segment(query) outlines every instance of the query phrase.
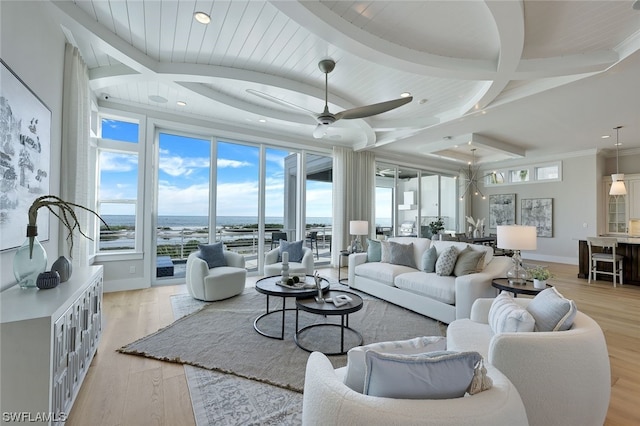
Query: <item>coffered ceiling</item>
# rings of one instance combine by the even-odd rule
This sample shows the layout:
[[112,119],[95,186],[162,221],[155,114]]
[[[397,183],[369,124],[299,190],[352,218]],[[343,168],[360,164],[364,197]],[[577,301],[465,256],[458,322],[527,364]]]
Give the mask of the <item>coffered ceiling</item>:
[[[640,12],[631,0],[597,1],[262,1],[81,0],[52,2],[52,16],[60,21],[68,37],[79,49],[90,70],[91,88],[101,104],[156,111],[205,120],[218,128],[272,139],[318,146],[340,145],[373,150],[389,155],[410,156],[413,161],[440,159],[453,165],[469,160],[473,148],[478,163],[525,157],[555,156],[570,152],[613,148],[613,139],[600,139],[620,124],[621,150],[640,150]],[[368,118],[336,121],[319,140],[313,137],[317,122],[309,111],[319,113],[324,109],[325,81],[317,63],[331,57],[337,65],[328,76],[328,106],[331,113],[398,98],[408,91],[414,100],[396,109]],[[199,10],[211,16],[209,25],[198,23],[192,15]]]

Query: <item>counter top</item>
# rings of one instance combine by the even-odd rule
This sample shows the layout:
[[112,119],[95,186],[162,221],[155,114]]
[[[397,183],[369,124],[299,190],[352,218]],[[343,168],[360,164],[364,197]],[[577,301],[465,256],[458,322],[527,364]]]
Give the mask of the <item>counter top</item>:
[[608,235],[604,234],[606,235],[600,235],[603,237],[616,237],[618,242],[618,243],[635,244],[640,244],[640,236],[633,236],[617,234],[615,235]]

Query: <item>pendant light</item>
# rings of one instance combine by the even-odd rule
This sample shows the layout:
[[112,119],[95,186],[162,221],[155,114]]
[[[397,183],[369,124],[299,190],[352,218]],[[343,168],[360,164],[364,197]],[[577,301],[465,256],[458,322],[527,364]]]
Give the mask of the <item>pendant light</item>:
[[627,193],[626,188],[624,182],[624,174],[619,173],[618,160],[619,162],[619,130],[623,126],[618,126],[614,128],[616,131],[616,173],[611,175],[612,179],[612,184],[610,190],[609,195],[626,195]]

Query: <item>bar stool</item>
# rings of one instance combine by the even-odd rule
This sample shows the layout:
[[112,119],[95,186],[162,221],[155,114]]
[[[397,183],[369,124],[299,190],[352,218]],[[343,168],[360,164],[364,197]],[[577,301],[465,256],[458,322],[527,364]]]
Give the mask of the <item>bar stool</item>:
[[[615,254],[618,244],[616,237],[587,237],[588,250],[589,254],[590,264],[588,283],[591,283],[592,275],[594,280],[597,280],[597,273],[613,276],[613,286],[616,287],[616,278],[619,278],[620,285],[623,285],[623,273],[624,269],[623,265],[624,255]],[[611,272],[600,269],[598,269],[598,262],[606,262],[612,264],[612,270]],[[592,247],[602,247],[604,252],[593,252]],[[610,252],[606,250],[610,248]]]

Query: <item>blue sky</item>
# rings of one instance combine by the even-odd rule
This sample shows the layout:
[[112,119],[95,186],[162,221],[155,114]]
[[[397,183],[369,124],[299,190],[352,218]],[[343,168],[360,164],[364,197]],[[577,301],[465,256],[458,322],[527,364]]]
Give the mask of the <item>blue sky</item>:
[[[158,201],[158,215],[208,216],[210,191],[210,141],[164,133],[160,136]],[[257,216],[258,195],[259,151],[257,147],[219,141],[217,160],[217,211],[219,216]],[[104,153],[101,158],[101,199],[136,198],[137,166],[134,156],[116,153]],[[266,151],[266,216],[282,217],[284,181],[284,158],[289,152],[270,148]],[[307,217],[331,217],[331,183],[307,182]],[[138,125],[104,120],[103,125],[103,138],[136,142]],[[115,208],[102,214],[131,214]]]

